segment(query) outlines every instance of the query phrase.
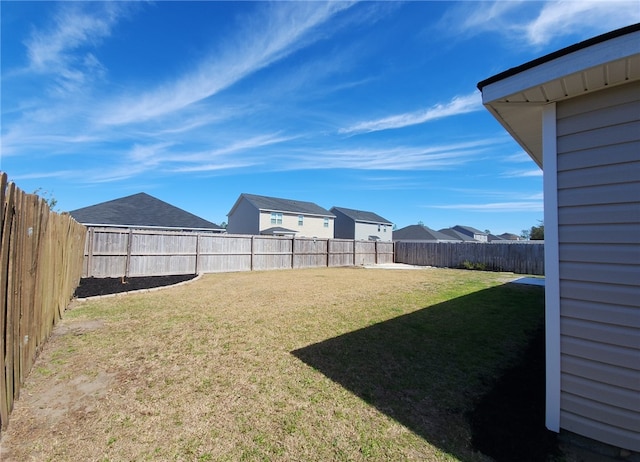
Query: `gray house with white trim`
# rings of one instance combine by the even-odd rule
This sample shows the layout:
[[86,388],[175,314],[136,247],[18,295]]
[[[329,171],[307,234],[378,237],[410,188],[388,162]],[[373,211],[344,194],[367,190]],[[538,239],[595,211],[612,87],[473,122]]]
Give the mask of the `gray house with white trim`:
[[475,228],[469,226],[456,225],[452,229],[467,236],[476,241],[481,242],[488,242],[488,234]]
[[544,171],[544,198],[546,301],[546,425],[552,431],[565,430],[627,450],[640,451],[640,25],[636,24],[587,40],[502,73],[479,83],[484,105]]
[[329,211],[335,215],[335,228],[334,233],[336,238],[360,240],[372,240],[386,242],[392,242],[393,225],[390,221],[372,212],[357,210],[341,207],[333,207]]
[[335,215],[314,203],[310,202],[264,196],[242,193],[237,200],[228,215],[227,233],[238,234],[330,238],[334,238],[334,223]]

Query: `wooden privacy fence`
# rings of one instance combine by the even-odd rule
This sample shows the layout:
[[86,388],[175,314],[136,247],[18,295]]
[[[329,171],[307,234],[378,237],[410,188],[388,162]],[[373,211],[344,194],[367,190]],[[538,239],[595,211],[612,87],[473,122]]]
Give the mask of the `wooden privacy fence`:
[[395,243],[396,250],[395,262],[415,265],[456,268],[460,268],[466,265],[496,271],[506,271],[521,274],[544,275],[544,243],[533,241],[506,243],[471,243],[399,241]]
[[80,279],[82,271],[82,250],[87,230],[68,215],[62,215],[51,212],[46,202],[34,194],[26,194],[12,183],[7,183],[7,174],[1,172],[0,201],[2,208],[0,227],[0,331],[2,335],[0,357],[0,430],[6,428],[11,410],[39,350],[50,334],[71,299]]
[[83,277],[128,277],[242,271],[299,268],[347,266],[394,262],[394,246],[392,242],[356,241],[352,240],[218,234],[202,232],[181,232],[162,230],[115,228],[110,227],[89,227],[84,253]]

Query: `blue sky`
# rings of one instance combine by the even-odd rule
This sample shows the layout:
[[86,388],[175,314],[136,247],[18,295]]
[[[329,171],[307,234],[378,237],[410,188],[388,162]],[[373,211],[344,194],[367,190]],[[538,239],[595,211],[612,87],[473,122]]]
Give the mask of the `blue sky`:
[[499,234],[530,228],[543,218],[542,172],[483,107],[477,82],[517,65],[598,34],[640,21],[638,2],[529,2],[236,2],[1,2],[1,168],[22,189],[30,193],[39,188],[58,201],[57,210],[68,211],[143,191],[218,224],[222,222],[242,192],[313,202],[328,209],[337,206],[376,212],[400,227],[421,222],[436,229],[462,224]]

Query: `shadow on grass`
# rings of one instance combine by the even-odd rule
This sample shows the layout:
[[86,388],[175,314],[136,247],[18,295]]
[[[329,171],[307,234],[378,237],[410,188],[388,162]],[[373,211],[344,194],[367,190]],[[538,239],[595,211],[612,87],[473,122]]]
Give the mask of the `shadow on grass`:
[[[506,284],[463,296],[296,350],[292,354],[436,446],[462,460],[477,458],[473,451],[481,451],[499,460],[544,460],[544,454],[530,452],[532,440],[534,445],[544,427],[544,367],[534,386],[523,387],[521,393],[510,393],[508,399],[527,404],[526,413],[515,422],[504,420],[494,412],[486,418],[478,417],[473,408],[487,398],[503,402],[502,396],[489,393],[504,373],[524,359],[528,344],[541,330],[544,311],[544,288]],[[507,454],[494,450],[496,445],[500,450],[505,439],[509,439]],[[516,379],[508,385],[512,388],[521,388]],[[533,353],[544,358],[544,350]],[[505,402],[507,409],[514,407]]]

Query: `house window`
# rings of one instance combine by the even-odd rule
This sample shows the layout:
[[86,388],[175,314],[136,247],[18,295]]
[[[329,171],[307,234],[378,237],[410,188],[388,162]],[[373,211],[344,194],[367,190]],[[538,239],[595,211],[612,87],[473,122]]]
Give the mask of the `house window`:
[[383,225],[383,232],[387,233],[385,232],[387,232],[387,226],[385,225]]
[[271,212],[271,224],[282,224],[283,217],[282,213]]
[[378,232],[382,231],[381,230],[381,226],[382,225],[378,224]]
[[303,226],[304,218],[304,216],[302,215],[298,215],[298,224],[299,226]]
[[327,228],[329,227],[329,218],[324,218],[324,227]]

